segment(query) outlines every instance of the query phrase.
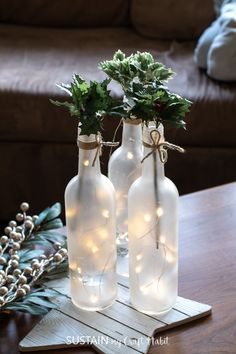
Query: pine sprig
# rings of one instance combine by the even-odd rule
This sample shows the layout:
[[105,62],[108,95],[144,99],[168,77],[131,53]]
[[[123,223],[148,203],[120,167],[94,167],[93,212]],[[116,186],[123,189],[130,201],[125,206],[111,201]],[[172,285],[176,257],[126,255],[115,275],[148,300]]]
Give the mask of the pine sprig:
[[11,220],[3,232],[5,233],[0,239],[0,312],[10,310],[26,311],[32,314],[42,314],[46,312],[51,308],[55,308],[56,305],[50,299],[59,294],[55,291],[46,289],[43,283],[50,278],[56,279],[62,276],[66,276],[68,272],[67,249],[66,250],[65,236],[54,230],[63,226],[62,222],[59,216],[61,212],[61,208],[60,203],[56,203],[51,207],[46,209],[38,215],[31,216],[26,213],[29,208],[28,203],[21,203],[21,212],[16,215],[16,220]]
[[81,131],[80,134],[83,135],[97,134],[103,130],[102,122],[105,116],[111,115],[113,111],[113,107],[117,106],[117,102],[112,98],[108,89],[108,86],[110,82],[110,79],[107,79],[101,82],[91,81],[88,83],[78,75],[76,73],[73,77],[73,81],[69,85],[63,84],[57,86],[67,93],[71,98],[71,102],[62,102],[50,100],[50,101],[57,106],[62,106],[67,108],[72,116],[75,116],[79,119]]

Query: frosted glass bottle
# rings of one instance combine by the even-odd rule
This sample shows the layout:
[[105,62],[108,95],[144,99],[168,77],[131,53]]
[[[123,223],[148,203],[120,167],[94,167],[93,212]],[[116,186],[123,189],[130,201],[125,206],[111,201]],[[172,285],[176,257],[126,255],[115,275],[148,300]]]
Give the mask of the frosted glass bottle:
[[113,153],[109,161],[108,170],[108,176],[115,188],[116,192],[116,224],[117,230],[116,234],[117,252],[117,273],[124,276],[128,276],[128,202],[127,198],[129,188],[136,179],[141,176],[141,161],[143,156],[142,139],[142,133],[141,120],[137,119],[125,119],[123,123],[122,142],[120,147]]
[[[97,157],[94,167],[92,165],[97,149],[98,148],[87,149],[87,143],[95,142],[96,138],[95,135],[85,136],[80,135],[78,143],[79,147],[79,173],[68,183],[65,193],[66,220],[68,240],[69,270],[70,278],[70,287],[72,302],[78,307],[84,310],[94,311],[101,310],[112,304],[116,297],[117,292],[116,281],[116,239],[115,216],[115,193],[113,185],[107,177],[101,174],[100,167],[99,157]],[[83,147],[80,146],[82,141]]]
[[[176,302],[178,285],[178,192],[175,186],[164,174],[164,165],[161,161],[157,150],[144,160],[143,165],[142,176],[134,182],[129,191],[128,200],[129,224],[129,276],[131,297],[131,301],[135,308],[147,314],[157,314],[164,313],[170,310]],[[157,128],[151,123],[148,127],[144,126],[143,133],[143,141],[151,145],[153,144],[149,133]],[[164,142],[163,131],[163,126],[159,125],[158,131],[161,135],[161,141]],[[144,156],[151,152],[151,148],[145,147]],[[154,132],[155,140],[158,138],[158,133]]]

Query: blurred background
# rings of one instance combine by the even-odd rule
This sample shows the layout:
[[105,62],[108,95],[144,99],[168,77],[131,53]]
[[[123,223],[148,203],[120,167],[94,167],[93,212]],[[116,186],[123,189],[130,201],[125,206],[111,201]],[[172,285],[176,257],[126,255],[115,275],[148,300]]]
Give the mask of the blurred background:
[[[14,217],[21,202],[26,201],[30,202],[32,214],[38,212],[57,201],[63,202],[65,185],[77,173],[78,155],[76,141],[78,120],[69,116],[66,110],[55,107],[49,102],[49,98],[62,100],[68,98],[56,87],[57,83],[70,82],[73,73],[78,73],[86,79],[100,80],[105,77],[96,67],[101,60],[112,58],[114,52],[119,48],[127,54],[137,51],[150,51],[157,60],[172,68],[177,73],[168,85],[171,90],[193,101],[192,109],[187,118],[187,130],[166,129],[166,140],[186,148],[186,154],[170,153],[166,169],[166,175],[173,180],[181,194],[188,193],[236,180],[236,82],[236,38],[233,46],[228,44],[228,52],[218,37],[236,26],[236,13],[232,5],[235,1],[191,0],[35,0],[0,0],[0,172],[0,222],[4,223]],[[105,124],[104,139],[110,140],[119,121],[108,117]],[[104,149],[101,160],[103,172],[107,173],[108,149]],[[118,87],[111,83],[111,89],[114,96],[119,97],[122,93]],[[231,13],[227,8],[227,17],[222,9],[230,4]]]

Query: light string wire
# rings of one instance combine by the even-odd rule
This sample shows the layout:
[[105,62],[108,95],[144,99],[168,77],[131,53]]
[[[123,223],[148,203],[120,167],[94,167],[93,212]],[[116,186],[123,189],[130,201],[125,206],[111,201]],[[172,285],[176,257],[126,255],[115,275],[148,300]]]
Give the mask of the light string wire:
[[[161,271],[159,275],[152,281],[151,282],[141,286],[144,288],[146,288],[150,286],[154,283],[157,282],[157,289],[158,291],[159,284],[161,279],[164,275],[166,271],[167,261],[167,252],[168,250],[171,254],[172,253],[171,249],[163,242],[158,238],[158,243],[159,247],[157,248],[158,250],[161,246],[163,249],[164,255],[163,259],[163,263]],[[157,224],[159,223],[160,219],[159,217],[158,219],[151,228],[146,231],[145,233],[140,236],[136,235],[136,238],[139,240],[144,238],[145,237],[150,237],[153,241],[153,237],[151,236],[154,232],[155,237],[155,241],[158,235],[156,234]],[[140,278],[139,273],[136,273],[137,281],[140,285]],[[139,254],[140,253],[141,255],[141,245],[139,244],[140,245],[139,250],[137,253]]]
[[[86,293],[90,296],[97,296],[98,294],[98,302],[101,297],[102,291],[102,283],[104,275],[106,272],[113,254],[114,254],[114,250],[111,250],[103,263],[101,274],[97,277],[99,277],[99,283],[97,287],[97,289],[92,289],[95,290],[91,293],[88,288],[87,283],[88,281],[86,280],[87,276],[89,279],[90,275],[85,275],[87,274],[82,272],[78,272],[79,276],[79,279],[83,285],[83,287]],[[88,228],[83,231],[83,235],[89,234],[91,233],[96,234],[97,231],[101,229],[106,228],[108,225],[108,218],[106,218],[105,222],[97,226],[92,228]],[[90,254],[92,262],[92,266],[96,274],[96,270],[97,268],[95,262],[96,261],[93,261],[94,256],[91,249],[91,254]],[[103,246],[103,245],[108,241],[104,240],[99,244],[100,250]],[[79,268],[83,270],[82,266],[76,262],[76,271],[78,271],[78,267]]]

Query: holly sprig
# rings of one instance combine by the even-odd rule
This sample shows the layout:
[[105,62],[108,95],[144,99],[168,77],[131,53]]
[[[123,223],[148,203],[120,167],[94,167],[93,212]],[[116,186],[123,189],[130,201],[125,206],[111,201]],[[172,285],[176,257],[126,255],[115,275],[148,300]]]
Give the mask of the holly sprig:
[[99,64],[99,68],[106,73],[108,77],[118,82],[122,87],[124,91],[128,90],[133,81],[138,82],[144,85],[155,82],[162,84],[172,77],[174,73],[170,68],[168,68],[160,62],[156,62],[151,54],[147,52],[138,52],[127,57],[120,49],[114,55],[112,60],[108,60],[104,61]]
[[177,127],[185,128],[186,124],[184,119],[189,109],[191,102],[168,90],[167,87],[159,85],[150,85],[144,86],[139,83],[132,82],[126,93],[123,104],[121,115],[125,118],[133,118],[140,117],[146,125],[151,121],[155,121],[157,126],[161,123],[173,124]]
[[88,83],[79,75],[75,74],[71,83],[69,84],[63,84],[57,85],[60,89],[64,91],[71,97],[71,101],[62,102],[51,100],[50,101],[57,106],[63,106],[67,108],[72,116],[76,116],[79,120],[81,130],[80,135],[84,135],[97,134],[103,130],[103,120],[105,116],[117,113],[114,110],[118,103],[112,98],[108,89],[108,86],[111,80],[110,79],[106,79],[101,82],[91,81]]
[[62,222],[59,216],[61,209],[60,203],[56,203],[51,207],[46,209],[38,215],[31,216],[27,214],[29,208],[29,204],[25,202],[20,205],[21,211],[16,216],[16,220],[11,220],[8,225],[4,230],[4,234],[0,239],[0,314],[4,312],[14,310],[28,312],[35,315],[45,314],[51,308],[56,308],[55,303],[50,299],[61,294],[55,290],[49,289],[45,286],[45,282],[50,279],[55,279],[67,275],[68,271],[67,251],[66,247],[65,236],[61,233],[54,230],[63,226]]
[[185,128],[186,125],[184,119],[191,106],[190,101],[170,91],[164,84],[174,75],[173,71],[161,63],[155,61],[152,55],[146,52],[142,53],[138,52],[127,57],[122,51],[118,50],[114,55],[112,60],[108,60],[100,63],[99,66],[110,78],[116,81],[121,85],[124,92],[123,103],[115,110],[120,117],[132,119],[141,118],[146,125],[150,121],[155,121],[157,126],[161,123],[169,123],[178,127]]

